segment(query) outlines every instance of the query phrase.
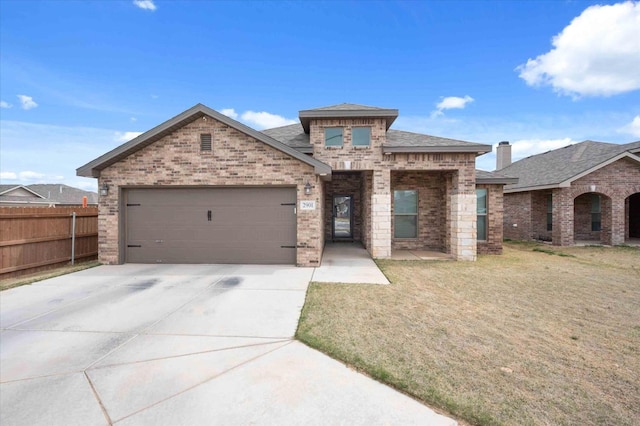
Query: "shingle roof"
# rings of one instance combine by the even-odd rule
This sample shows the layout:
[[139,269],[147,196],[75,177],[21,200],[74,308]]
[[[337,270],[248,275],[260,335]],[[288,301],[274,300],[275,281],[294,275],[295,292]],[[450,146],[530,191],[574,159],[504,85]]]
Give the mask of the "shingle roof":
[[62,184],[34,184],[26,186],[31,190],[41,195],[50,201],[61,204],[82,204],[82,200],[83,196],[87,196],[88,204],[98,204],[98,194],[95,192],[87,191]]
[[386,140],[384,147],[385,152],[401,151],[392,148],[417,148],[421,147],[428,148],[437,148],[450,149],[458,147],[463,151],[469,149],[480,152],[491,152],[491,146],[487,145],[441,137],[391,129],[387,131]]
[[347,103],[338,104],[329,106],[316,108],[307,110],[305,111],[366,111],[364,110],[374,111],[387,110],[387,108],[376,107],[357,104]]
[[500,172],[496,171],[491,172],[487,171],[481,170],[476,169],[476,184],[513,184],[518,182],[518,178],[512,177]]
[[604,164],[626,152],[633,156],[632,152],[640,151],[640,141],[622,145],[591,141],[585,141],[580,143],[539,154],[517,161],[499,171],[511,176],[519,177],[518,183],[506,187],[505,191],[516,192],[515,190],[526,190],[538,187],[554,187],[571,180],[592,169]]
[[[386,142],[383,148],[384,152],[415,152],[426,150],[433,152],[460,151],[479,152],[487,152],[491,151],[491,146],[475,143],[404,131],[389,129],[386,135]],[[306,153],[312,153],[313,151],[309,141],[309,135],[305,133],[301,124],[293,124],[276,128],[263,130],[263,133],[287,145]]]
[[306,153],[311,153],[312,151],[309,134],[305,133],[301,123],[294,124],[270,129],[263,130],[262,133],[287,145]]
[[398,116],[398,110],[347,103],[334,105],[299,111],[299,118],[303,128],[306,133],[310,133],[310,120],[318,118],[331,119],[354,118],[381,118],[385,119],[387,130]]
[[[82,197],[86,195],[89,204],[98,204],[98,195],[96,192],[86,191],[63,184],[34,184],[30,185],[0,185],[0,203],[28,204],[43,204],[47,205],[62,204],[82,204]],[[22,195],[12,195],[16,189],[21,189]],[[29,195],[24,195],[26,189]]]

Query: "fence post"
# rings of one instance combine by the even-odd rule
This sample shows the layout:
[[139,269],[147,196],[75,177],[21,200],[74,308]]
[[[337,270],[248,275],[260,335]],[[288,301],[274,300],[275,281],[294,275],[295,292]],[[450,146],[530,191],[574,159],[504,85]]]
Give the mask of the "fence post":
[[72,240],[71,245],[72,243],[71,252],[71,265],[74,265],[75,261],[75,240],[76,216],[76,212],[72,212]]

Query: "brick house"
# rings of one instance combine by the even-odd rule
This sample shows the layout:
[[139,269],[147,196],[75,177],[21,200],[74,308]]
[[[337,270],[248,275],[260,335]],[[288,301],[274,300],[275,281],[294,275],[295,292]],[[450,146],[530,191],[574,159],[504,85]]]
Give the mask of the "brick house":
[[640,238],[640,141],[623,145],[590,141],[580,143],[533,156],[511,163],[511,147],[508,142],[501,142],[498,147],[498,170],[506,175],[517,177],[519,182],[504,187],[504,236],[511,239],[552,241],[554,245],[572,245],[578,242],[591,242],[617,246],[632,238]]
[[478,253],[500,253],[502,249],[502,186],[517,181],[501,174],[475,171],[475,157],[491,151],[491,146],[389,129],[398,115],[398,110],[349,104],[299,111],[300,123],[259,132],[205,106],[199,104],[79,168],[77,175],[99,178],[99,259],[105,263],[143,262],[190,263],[288,263],[303,266],[319,266],[326,241],[359,241],[376,258],[389,258],[393,249],[424,249],[441,251],[458,260],[475,260]]

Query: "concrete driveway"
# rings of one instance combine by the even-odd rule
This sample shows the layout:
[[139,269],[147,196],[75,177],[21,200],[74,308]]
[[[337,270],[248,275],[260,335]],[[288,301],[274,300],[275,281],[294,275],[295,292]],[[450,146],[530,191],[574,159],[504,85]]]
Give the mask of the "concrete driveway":
[[413,424],[452,425],[456,423],[408,397],[355,372],[336,361],[292,339],[314,269],[274,266],[196,265],[125,265],[103,266],[9,290],[0,293],[0,425],[106,425],[319,424]]

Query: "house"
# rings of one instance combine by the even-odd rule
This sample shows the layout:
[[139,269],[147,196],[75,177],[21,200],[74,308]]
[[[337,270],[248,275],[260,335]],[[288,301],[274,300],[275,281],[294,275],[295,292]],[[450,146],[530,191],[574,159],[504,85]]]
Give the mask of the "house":
[[26,185],[4,184],[0,186],[0,206],[18,206],[23,207],[28,206],[49,207],[79,205],[83,205],[83,197],[87,197],[87,201],[88,205],[97,205],[98,201],[98,194],[90,191],[86,191],[63,184],[38,184]]
[[590,242],[612,245],[623,244],[631,238],[640,238],[640,141],[622,145],[591,141],[585,141],[580,143],[533,156],[511,163],[511,145],[507,142],[501,142],[498,147],[498,171],[504,174],[518,178],[518,182],[504,187],[504,236],[511,239],[552,241],[554,245],[572,245],[578,242]]
[[200,103],[143,134],[77,169],[77,175],[99,178],[99,260],[106,263],[142,262],[157,263],[277,263],[319,266],[326,241],[360,241],[374,258],[389,258],[393,249],[423,249],[443,251],[458,260],[475,260],[478,253],[500,253],[502,248],[502,191],[504,184],[516,182],[499,173],[475,172],[475,157],[491,151],[491,146],[390,129],[399,110],[348,104],[299,111],[299,123],[259,132]]

